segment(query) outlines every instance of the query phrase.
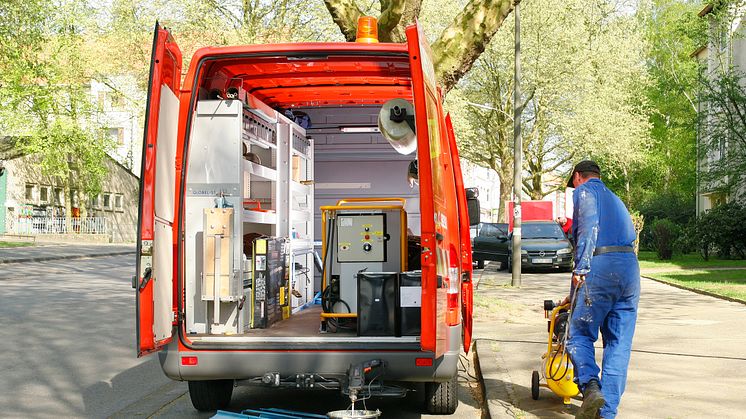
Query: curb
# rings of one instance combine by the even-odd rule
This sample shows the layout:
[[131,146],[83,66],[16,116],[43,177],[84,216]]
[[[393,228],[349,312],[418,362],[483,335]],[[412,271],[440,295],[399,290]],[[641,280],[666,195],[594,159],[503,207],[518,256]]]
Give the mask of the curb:
[[106,253],[101,253],[77,255],[52,256],[29,258],[0,259],[0,264],[22,263],[51,261],[56,260],[89,258],[111,256],[126,255],[133,254],[136,252],[133,250],[131,251],[125,251]]
[[671,286],[677,288],[712,297],[732,302],[741,304],[746,305],[746,301],[713,293],[708,291],[693,288],[673,283],[663,280],[651,277],[641,275],[641,277],[650,280]]
[[[519,408],[518,401],[512,386],[512,380],[508,370],[501,366],[505,363],[501,355],[488,347],[493,343],[488,340],[476,339],[474,343],[474,352],[475,372],[482,383],[483,411],[489,419],[512,419],[520,417],[526,419],[538,418],[536,416]],[[480,354],[492,354],[492,356],[484,356],[485,366],[480,359]],[[494,365],[489,364],[494,361]]]

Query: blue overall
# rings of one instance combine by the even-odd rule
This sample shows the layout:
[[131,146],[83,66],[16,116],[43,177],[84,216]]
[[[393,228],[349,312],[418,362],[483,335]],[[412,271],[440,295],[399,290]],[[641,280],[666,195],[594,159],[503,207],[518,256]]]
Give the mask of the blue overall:
[[[575,274],[586,274],[585,284],[580,286],[571,319],[568,343],[568,350],[575,367],[576,380],[582,391],[591,378],[598,380],[601,372],[600,388],[606,402],[600,411],[600,416],[606,419],[614,418],[625,386],[640,292],[639,265],[635,254],[616,252],[592,255],[597,247],[612,246],[632,246],[636,236],[630,215],[621,200],[608,189],[600,179],[592,178],[574,190],[573,234],[576,239]],[[603,362],[601,371],[595,361],[594,345],[600,329],[603,341]]]

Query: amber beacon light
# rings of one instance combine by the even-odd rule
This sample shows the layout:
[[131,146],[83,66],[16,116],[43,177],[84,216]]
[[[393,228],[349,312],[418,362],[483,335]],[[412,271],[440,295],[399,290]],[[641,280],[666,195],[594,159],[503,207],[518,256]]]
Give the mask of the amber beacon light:
[[356,42],[361,43],[378,43],[378,37],[377,22],[376,18],[368,16],[361,16],[358,20],[358,27],[357,31]]

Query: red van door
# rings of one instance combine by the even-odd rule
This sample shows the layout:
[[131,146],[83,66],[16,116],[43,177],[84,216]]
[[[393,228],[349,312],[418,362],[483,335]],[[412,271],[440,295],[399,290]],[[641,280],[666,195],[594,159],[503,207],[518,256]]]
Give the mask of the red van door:
[[460,249],[461,274],[462,276],[461,296],[463,333],[463,348],[467,354],[471,344],[472,330],[473,294],[472,275],[473,271],[472,258],[472,251],[470,237],[470,224],[465,191],[457,146],[450,115],[449,113],[445,119],[453,167],[454,182],[457,196],[459,217]]
[[422,268],[421,346],[423,350],[434,351],[436,356],[440,356],[453,346],[448,341],[448,326],[458,326],[460,319],[459,291],[460,287],[458,218],[455,189],[453,182],[453,169],[450,157],[450,148],[446,137],[441,104],[439,98],[429,44],[416,23],[406,29],[412,80],[418,148],[421,222]]
[[137,347],[138,357],[159,350],[172,340],[172,327],[176,316],[173,309],[174,271],[174,256],[175,242],[174,238],[175,166],[177,150],[177,139],[182,58],[181,52],[168,30],[156,23],[153,42],[144,133],[140,185],[136,280],[134,284],[136,292]]

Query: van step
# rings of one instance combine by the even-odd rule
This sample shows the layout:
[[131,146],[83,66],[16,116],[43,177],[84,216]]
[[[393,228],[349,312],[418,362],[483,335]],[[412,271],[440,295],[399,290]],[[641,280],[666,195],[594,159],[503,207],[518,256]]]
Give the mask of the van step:
[[258,418],[273,419],[329,419],[327,415],[323,415],[275,408],[261,408],[256,410],[252,409],[246,409],[239,413],[218,410],[212,418],[223,419],[229,419],[233,418],[244,419]]

